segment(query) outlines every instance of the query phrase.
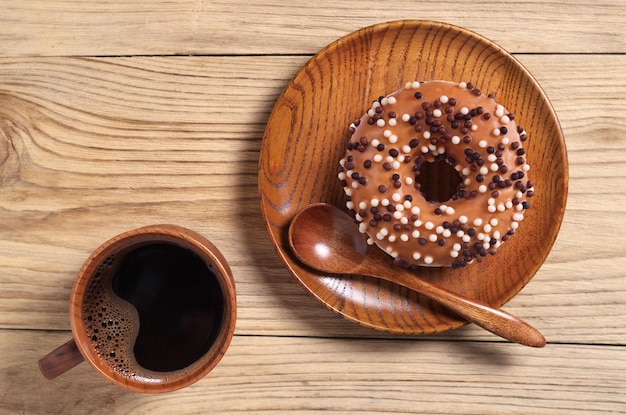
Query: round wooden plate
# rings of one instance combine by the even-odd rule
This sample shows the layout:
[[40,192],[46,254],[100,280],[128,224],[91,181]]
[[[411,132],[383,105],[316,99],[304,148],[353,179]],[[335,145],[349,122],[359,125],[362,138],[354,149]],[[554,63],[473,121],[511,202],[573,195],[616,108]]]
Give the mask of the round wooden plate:
[[558,120],[544,92],[529,72],[513,57],[491,41],[460,27],[429,21],[394,21],[361,29],[334,42],[314,56],[292,79],[276,103],[267,125],[260,154],[259,183],[262,211],[271,240],[284,264],[308,292],[328,307],[348,319],[367,327],[399,334],[424,334],[444,331],[462,326],[465,321],[417,294],[390,283],[361,277],[324,275],[301,264],[291,252],[287,238],[288,227],[293,216],[308,204],[319,202],[332,203],[345,209],[343,192],[336,177],[340,155],[349,136],[348,125],[367,110],[373,100],[399,89],[408,81],[446,80],[472,82],[485,93],[495,93],[497,101],[516,114],[516,119],[528,132],[529,139],[525,144],[536,194],[518,232],[499,248],[497,255],[488,257],[481,263],[454,270],[449,268],[422,268],[415,273],[451,290],[499,307],[519,292],[538,270],[547,256],[557,236],[564,213],[568,186],[568,164],[564,139]]

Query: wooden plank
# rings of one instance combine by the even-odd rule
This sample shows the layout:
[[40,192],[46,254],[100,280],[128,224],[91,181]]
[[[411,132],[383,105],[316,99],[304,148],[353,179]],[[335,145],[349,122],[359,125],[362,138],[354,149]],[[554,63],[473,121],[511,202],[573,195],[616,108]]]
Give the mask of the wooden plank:
[[37,0],[22,2],[0,1],[0,55],[93,56],[199,54],[312,54],[336,39],[362,27],[385,21],[407,19],[429,19],[464,26],[491,39],[512,52],[535,53],[622,53],[626,51],[626,11],[621,0],[608,0],[593,2],[583,0],[555,1],[508,0],[500,2],[474,2],[470,5],[463,0],[447,1],[445,7],[436,2],[418,2],[407,0],[384,2],[373,0],[360,1],[358,8],[349,0],[308,2],[302,1],[246,1],[158,0],[147,3],[143,1],[107,2],[92,0],[78,2]]
[[310,414],[395,414],[399,413],[494,414],[626,414],[626,348],[574,345],[550,345],[544,349],[533,349],[510,344],[464,342],[301,338],[236,336],[224,358],[214,371],[194,385],[174,393],[154,396],[125,392],[100,377],[85,363],[56,379],[48,382],[38,371],[36,360],[67,339],[68,333],[0,330],[0,412],[38,414],[130,413],[139,414],[199,413],[214,414],[268,414],[287,413]]
[[[277,96],[307,57],[251,57],[15,58],[3,58],[0,65],[0,265],[0,327],[20,329],[68,329],[67,304],[74,275],[87,255],[107,238],[128,229],[152,223],[172,222],[193,228],[213,240],[233,265],[239,296],[239,334],[359,336],[379,335],[342,320],[308,297],[283,268],[268,240],[260,214],[256,185],[257,158],[265,123]],[[551,99],[562,122],[570,155],[570,195],[563,229],[547,262],[527,287],[505,307],[538,327],[551,342],[569,342],[622,344],[626,331],[624,322],[626,275],[625,235],[620,230],[626,218],[626,195],[622,192],[626,161],[626,143],[620,133],[626,129],[622,108],[626,91],[625,56],[545,56],[523,55],[518,58],[536,75]],[[450,335],[455,338],[494,339],[492,335],[470,326]]]

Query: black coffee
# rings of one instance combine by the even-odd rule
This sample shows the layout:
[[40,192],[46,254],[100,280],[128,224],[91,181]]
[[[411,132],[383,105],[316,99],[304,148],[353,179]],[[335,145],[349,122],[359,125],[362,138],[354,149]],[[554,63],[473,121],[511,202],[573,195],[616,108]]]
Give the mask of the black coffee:
[[128,376],[152,376],[150,372],[168,372],[185,368],[199,359],[207,352],[214,341],[222,321],[224,306],[223,296],[217,279],[206,262],[189,249],[169,243],[153,243],[122,253],[111,255],[100,267],[88,288],[83,312],[88,333],[97,352],[109,365],[119,372]]

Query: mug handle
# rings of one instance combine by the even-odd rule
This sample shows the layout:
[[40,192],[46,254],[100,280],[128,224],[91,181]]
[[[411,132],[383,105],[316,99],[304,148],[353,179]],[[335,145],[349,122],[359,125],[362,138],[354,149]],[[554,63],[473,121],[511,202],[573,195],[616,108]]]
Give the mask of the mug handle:
[[59,347],[42,358],[38,361],[39,368],[43,375],[48,379],[53,379],[69,370],[84,361],[84,358],[77,347],[76,342],[72,339]]

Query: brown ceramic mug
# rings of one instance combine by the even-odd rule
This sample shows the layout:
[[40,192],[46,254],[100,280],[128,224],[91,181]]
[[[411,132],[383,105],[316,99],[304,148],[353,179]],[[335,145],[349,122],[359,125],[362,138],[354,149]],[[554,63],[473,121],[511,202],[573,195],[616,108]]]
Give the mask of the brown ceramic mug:
[[210,372],[226,352],[234,333],[236,317],[236,301],[234,279],[226,260],[214,245],[196,232],[174,225],[154,225],[126,232],[107,241],[90,256],[79,271],[71,293],[70,318],[73,339],[41,359],[38,364],[45,377],[52,379],[85,360],[98,372],[112,383],[133,391],[156,393],[172,391],[190,385]]

